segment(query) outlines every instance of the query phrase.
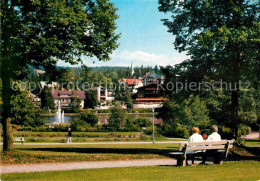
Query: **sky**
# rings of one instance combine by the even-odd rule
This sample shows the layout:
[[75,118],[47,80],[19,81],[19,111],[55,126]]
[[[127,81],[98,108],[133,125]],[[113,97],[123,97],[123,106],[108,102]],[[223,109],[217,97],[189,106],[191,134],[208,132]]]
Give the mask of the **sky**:
[[[116,21],[118,27],[115,33],[121,33],[121,37],[118,41],[120,45],[113,53],[111,56],[111,60],[107,62],[98,61],[94,58],[84,57],[83,56],[84,64],[88,66],[130,66],[132,62],[134,66],[142,66],[140,65],[149,66],[153,66],[157,65],[160,66],[173,65],[181,62],[188,58],[184,53],[180,53],[173,48],[174,36],[167,32],[167,27],[163,25],[162,19],[170,16],[158,11],[158,0],[110,0],[118,9],[117,13],[120,17]],[[71,66],[63,62],[58,62],[58,66]],[[94,60],[96,62],[93,64]]]

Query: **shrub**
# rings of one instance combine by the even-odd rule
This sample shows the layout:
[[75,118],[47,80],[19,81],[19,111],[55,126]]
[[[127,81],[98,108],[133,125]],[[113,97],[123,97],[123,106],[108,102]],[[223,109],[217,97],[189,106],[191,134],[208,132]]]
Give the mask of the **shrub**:
[[219,134],[220,134],[222,139],[232,139],[233,135],[232,134],[231,128],[230,128],[223,126],[219,129]]
[[126,121],[123,131],[129,132],[134,131],[140,131],[140,127],[138,125],[137,126],[133,120],[128,118]]
[[123,129],[126,118],[126,111],[122,108],[118,102],[117,102],[113,108],[111,110],[111,114],[109,119],[109,123],[108,125],[110,130],[113,131],[119,131],[122,127]]
[[239,128],[238,133],[238,135],[244,136],[249,134],[251,132],[251,128],[250,127],[245,125],[241,125]]
[[172,137],[185,138],[189,137],[189,132],[187,128],[182,126],[178,124],[167,124],[163,125],[163,126],[160,131],[161,134],[168,137]]
[[142,134],[140,136],[140,140],[148,140],[150,138],[146,135]]
[[[153,133],[153,126],[151,126],[147,127],[144,131],[144,133],[148,135],[152,135]],[[154,130],[156,136],[157,134],[157,128],[155,125]]]
[[64,132],[68,131],[69,126],[66,124],[58,124],[60,125],[55,125],[53,129],[52,130],[52,131],[59,132]]
[[148,127],[152,125],[151,121],[149,119],[145,118],[139,118],[135,120],[134,123],[135,124],[140,128],[144,127]]
[[81,112],[79,115],[79,119],[84,121],[85,123],[90,124],[93,128],[98,122],[98,117],[93,111],[88,110]]
[[82,132],[86,131],[86,127],[89,127],[89,125],[87,125],[87,124],[84,120],[77,118],[75,118],[72,122],[70,126],[73,131],[77,131]]
[[183,138],[188,138],[189,136],[189,131],[186,129],[188,128],[182,127],[179,125],[176,130],[176,137]]

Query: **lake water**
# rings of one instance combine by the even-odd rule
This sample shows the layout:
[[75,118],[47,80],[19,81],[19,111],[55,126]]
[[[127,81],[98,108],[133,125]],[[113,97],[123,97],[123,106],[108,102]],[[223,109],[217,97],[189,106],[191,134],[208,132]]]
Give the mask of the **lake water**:
[[[152,114],[148,113],[150,114],[145,113],[141,113],[135,114],[131,113],[126,115],[128,116],[126,117],[132,117],[130,118],[136,119],[140,117],[141,118],[146,118],[151,120],[152,121],[153,119]],[[110,114],[104,113],[100,113],[102,114],[98,114],[99,122],[99,124],[107,124],[110,116]],[[67,115],[65,114],[64,118],[64,122],[66,123],[70,123],[74,120],[73,119],[77,117],[77,115]],[[51,116],[41,116],[46,119],[46,123],[50,123],[55,121],[55,116],[49,115]],[[161,124],[163,122],[162,119],[157,119],[156,117],[154,118],[155,124]]]

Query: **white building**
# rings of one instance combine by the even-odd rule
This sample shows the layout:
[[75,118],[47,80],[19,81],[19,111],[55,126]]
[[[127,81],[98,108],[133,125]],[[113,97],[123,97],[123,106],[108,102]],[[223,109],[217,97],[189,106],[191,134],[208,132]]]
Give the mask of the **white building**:
[[102,104],[102,103],[105,104],[106,104],[114,100],[113,92],[112,91],[107,89],[100,86],[99,87],[95,87],[95,89],[97,93],[97,98],[98,102]]

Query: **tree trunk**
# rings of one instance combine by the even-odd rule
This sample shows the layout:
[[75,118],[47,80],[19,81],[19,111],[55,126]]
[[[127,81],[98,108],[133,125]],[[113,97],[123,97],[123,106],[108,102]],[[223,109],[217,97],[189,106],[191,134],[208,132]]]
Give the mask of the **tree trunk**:
[[2,79],[3,91],[2,95],[3,99],[3,112],[2,116],[3,116],[2,122],[3,128],[3,151],[9,151],[13,149],[13,145],[12,128],[10,114],[10,106],[11,92],[10,81],[10,77],[8,76],[8,72],[2,70]]
[[239,138],[238,132],[239,124],[240,124],[238,112],[239,112],[239,92],[240,86],[239,88],[240,72],[240,53],[237,54],[237,59],[233,61],[233,69],[232,73],[233,73],[231,86],[231,119],[233,127],[232,128],[232,129],[236,142]]
[[12,29],[14,23],[13,16],[14,7],[13,5],[14,1],[11,1],[11,5],[9,5],[10,1],[6,0],[2,3],[3,18],[2,16],[2,20],[7,20],[9,21],[1,21],[1,23],[3,23],[1,35],[2,36],[1,63],[1,72],[2,88],[3,110],[2,116],[3,136],[3,151],[9,151],[13,149],[13,144],[12,129],[10,113],[11,108],[10,103],[12,90],[11,92],[11,79],[13,75],[14,68],[13,63],[15,63],[13,59],[12,58],[15,53],[13,52],[12,51],[11,45]]

